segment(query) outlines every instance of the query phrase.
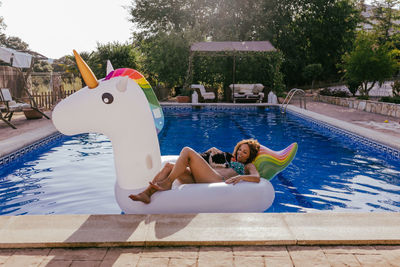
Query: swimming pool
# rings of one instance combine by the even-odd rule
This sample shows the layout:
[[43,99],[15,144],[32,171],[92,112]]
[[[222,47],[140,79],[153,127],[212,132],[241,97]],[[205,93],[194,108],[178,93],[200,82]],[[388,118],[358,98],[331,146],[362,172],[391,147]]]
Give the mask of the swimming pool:
[[[166,117],[165,126],[159,137],[162,155],[178,154],[183,146],[190,146],[199,152],[214,146],[226,151],[231,151],[236,142],[244,138],[256,138],[263,144],[274,150],[280,150],[293,142],[299,142],[299,149],[296,157],[289,167],[271,181],[276,191],[276,197],[273,206],[266,212],[360,211],[400,211],[400,165],[399,160],[360,141],[356,142],[342,131],[329,129],[324,125],[292,113],[282,115],[278,110],[253,107],[239,108],[227,108],[209,107],[201,109],[164,107]],[[112,147],[109,141],[105,136],[97,134],[88,134],[71,137],[61,137],[29,154],[0,168],[0,215],[38,214],[109,214],[121,212],[114,198],[114,189],[115,178]]]

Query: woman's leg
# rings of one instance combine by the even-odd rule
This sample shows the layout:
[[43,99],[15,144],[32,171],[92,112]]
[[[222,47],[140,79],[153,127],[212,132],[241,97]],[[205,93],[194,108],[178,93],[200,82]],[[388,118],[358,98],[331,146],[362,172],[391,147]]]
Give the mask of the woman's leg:
[[[187,167],[183,175],[180,176],[176,179],[182,184],[190,184],[195,183],[195,181],[193,177],[189,168],[190,167]],[[160,180],[159,182],[161,182]]]
[[[155,193],[158,190],[154,189],[150,184],[144,191],[136,195],[132,194],[128,197],[135,201],[141,201],[145,203],[150,203],[150,199],[151,195]],[[169,175],[172,170],[175,164],[167,162],[164,166],[160,172],[153,178],[152,182],[155,183],[164,180]]]
[[215,171],[198,153],[189,147],[186,147],[182,149],[179,157],[174,166],[171,172],[166,179],[156,183],[151,183],[154,188],[158,190],[167,190],[171,189],[173,181],[181,176],[185,173],[187,167],[189,167],[192,175],[196,183],[205,183],[218,182],[222,181],[222,176]]

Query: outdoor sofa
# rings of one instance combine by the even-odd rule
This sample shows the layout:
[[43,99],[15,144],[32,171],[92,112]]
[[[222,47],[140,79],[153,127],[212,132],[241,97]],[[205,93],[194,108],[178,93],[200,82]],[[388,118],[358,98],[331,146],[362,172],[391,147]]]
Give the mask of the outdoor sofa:
[[253,101],[258,102],[262,102],[264,98],[264,94],[263,92],[264,86],[261,84],[232,84],[228,86],[231,88],[229,89],[233,90],[233,101],[235,104],[237,100],[245,101],[246,102]]

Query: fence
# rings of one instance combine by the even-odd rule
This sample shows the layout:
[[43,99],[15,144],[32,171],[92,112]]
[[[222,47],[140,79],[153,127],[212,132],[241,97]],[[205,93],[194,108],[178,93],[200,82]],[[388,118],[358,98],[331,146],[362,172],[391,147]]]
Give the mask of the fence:
[[62,99],[74,93],[76,91],[74,90],[67,90],[69,91],[53,92],[46,92],[32,95],[33,98],[39,107],[45,110],[49,110],[50,109],[57,103]]

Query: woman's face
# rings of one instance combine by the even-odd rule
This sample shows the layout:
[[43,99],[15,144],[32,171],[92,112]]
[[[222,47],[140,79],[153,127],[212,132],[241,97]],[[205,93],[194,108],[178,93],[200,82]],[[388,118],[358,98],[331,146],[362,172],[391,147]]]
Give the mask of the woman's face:
[[248,144],[242,144],[238,149],[236,154],[237,158],[237,161],[242,163],[246,163],[246,162],[250,155],[250,148]]

